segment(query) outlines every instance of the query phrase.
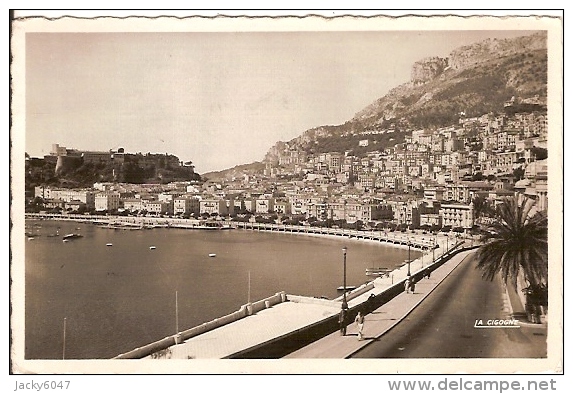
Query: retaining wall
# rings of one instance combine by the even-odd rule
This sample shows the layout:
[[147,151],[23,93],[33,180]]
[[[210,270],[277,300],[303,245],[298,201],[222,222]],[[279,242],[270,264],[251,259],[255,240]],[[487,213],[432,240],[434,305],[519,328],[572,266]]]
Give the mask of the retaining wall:
[[[238,320],[285,301],[303,303],[312,303],[331,306],[340,301],[341,297],[332,300],[292,295],[288,295],[284,292],[279,292],[274,295],[258,301],[244,305],[237,311],[176,334],[155,342],[116,356],[115,359],[137,359],[146,357],[189,339]],[[275,358],[280,358],[338,330],[340,326],[338,322],[338,315],[334,315],[290,333],[228,356],[225,358],[250,358],[254,359]],[[404,291],[404,278],[366,301],[349,309],[347,315],[348,323],[352,322],[358,312],[369,313],[383,305]],[[438,257],[434,263],[412,273],[412,278],[418,282],[425,275],[428,270],[431,272],[462,251],[473,249],[478,246],[455,249],[463,243],[458,243],[450,251],[442,256]],[[375,280],[362,286],[347,294],[347,300],[351,300],[374,289],[376,285]]]
[[210,321],[155,342],[135,349],[131,351],[118,355],[113,359],[140,359],[161,351],[194,337],[217,328],[231,323],[258,312],[264,309],[280,303],[286,301],[286,296],[285,292],[279,292],[274,295],[253,303],[249,303],[244,305],[237,311]]
[[[272,359],[281,358],[315,341],[340,329],[337,315],[326,318],[322,320],[293,332],[231,355],[225,358],[236,359]],[[368,313],[380,307],[404,291],[404,280],[401,280],[374,297],[365,302],[348,309],[347,320],[348,324],[353,322],[358,312]],[[434,264],[416,272],[412,276],[417,280],[421,279],[429,267],[433,271],[451,258],[460,252],[476,248],[477,247],[460,248],[456,250],[452,250],[439,258]],[[319,302],[323,301],[332,303],[332,301],[313,299],[312,302]],[[292,296],[294,302],[294,296],[288,295],[289,300]],[[297,300],[302,303],[302,297]],[[370,290],[365,290],[363,293]]]

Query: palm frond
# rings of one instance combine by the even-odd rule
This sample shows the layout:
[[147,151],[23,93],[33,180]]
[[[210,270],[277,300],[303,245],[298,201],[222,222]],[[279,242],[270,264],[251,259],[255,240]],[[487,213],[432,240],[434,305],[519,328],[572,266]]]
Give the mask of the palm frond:
[[498,220],[489,227],[489,232],[482,237],[484,244],[477,252],[477,268],[482,270],[482,277],[487,280],[493,280],[498,273],[506,283],[510,283],[517,288],[517,277],[520,271],[524,273],[525,279],[532,284],[547,283],[548,265],[547,216],[540,213],[530,214],[533,207],[533,200],[520,200],[516,197],[506,200],[496,208],[496,216]]

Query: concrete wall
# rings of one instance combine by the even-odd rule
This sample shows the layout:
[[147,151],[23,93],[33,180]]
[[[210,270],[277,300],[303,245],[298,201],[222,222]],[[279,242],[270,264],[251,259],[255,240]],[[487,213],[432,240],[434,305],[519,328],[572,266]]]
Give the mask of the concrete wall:
[[286,296],[285,292],[279,292],[274,295],[253,303],[245,304],[237,311],[202,324],[174,335],[119,355],[113,359],[138,359],[146,357],[180,343],[189,339],[246,317],[264,309],[286,301]]
[[[338,321],[338,315],[329,317],[296,331],[283,336],[236,353],[227,357],[231,359],[272,359],[281,358],[315,341],[340,329]],[[347,317],[349,324],[353,322],[358,312],[369,313],[383,305],[404,291],[404,279],[393,285],[381,293],[372,298],[368,301],[349,309]],[[429,267],[432,270],[436,269],[461,251],[469,250],[476,247],[470,247],[453,250],[446,254]],[[328,302],[331,306],[333,301],[317,299],[311,299],[307,297],[294,296],[288,295],[289,300],[295,302]],[[425,273],[425,269],[417,272],[412,275],[416,280],[421,279]],[[363,294],[372,289],[362,291]]]
[[[154,354],[196,336],[238,320],[285,301],[303,303],[312,303],[331,306],[340,302],[340,300],[329,300],[304,296],[288,295],[283,291],[274,295],[258,301],[244,305],[237,311],[181,332],[177,335],[171,336],[120,355],[116,356],[115,359],[140,359]],[[231,355],[225,358],[250,358],[255,359],[280,358],[340,329],[338,315],[334,315],[293,332]],[[349,323],[353,321],[358,311],[369,313],[383,305],[404,291],[404,278],[366,301],[349,309],[347,317]],[[456,249],[461,243],[451,251],[440,257],[432,264],[421,270],[412,273],[413,280],[418,281],[425,275],[427,270],[433,271],[459,252],[473,248]],[[374,289],[376,283],[370,282],[347,294],[347,300],[351,300]]]

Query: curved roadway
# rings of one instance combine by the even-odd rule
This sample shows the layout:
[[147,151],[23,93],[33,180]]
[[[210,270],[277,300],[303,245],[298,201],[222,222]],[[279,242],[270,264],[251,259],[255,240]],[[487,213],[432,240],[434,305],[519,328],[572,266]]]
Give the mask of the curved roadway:
[[547,356],[546,334],[542,327],[526,323],[519,323],[521,328],[474,328],[475,321],[481,318],[484,322],[489,319],[507,319],[508,313],[504,305],[503,289],[500,281],[496,280],[492,282],[483,280],[480,273],[476,268],[473,253],[464,261],[411,313],[401,323],[353,356],[357,358],[539,358]]

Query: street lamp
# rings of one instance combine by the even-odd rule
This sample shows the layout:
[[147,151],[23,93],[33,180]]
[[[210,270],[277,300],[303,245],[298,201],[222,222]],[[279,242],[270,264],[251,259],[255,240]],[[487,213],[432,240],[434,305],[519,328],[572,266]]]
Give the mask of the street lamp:
[[411,243],[409,239],[408,242],[408,260],[410,261],[411,257],[411,253],[410,255],[411,249]]
[[407,262],[408,266],[408,270],[407,275],[410,276],[411,274],[410,270],[411,256],[411,243],[412,242],[408,241],[408,258]]
[[342,249],[343,253],[343,294],[342,309],[344,310],[348,308],[348,306],[346,296],[346,262],[347,248],[345,245]]

